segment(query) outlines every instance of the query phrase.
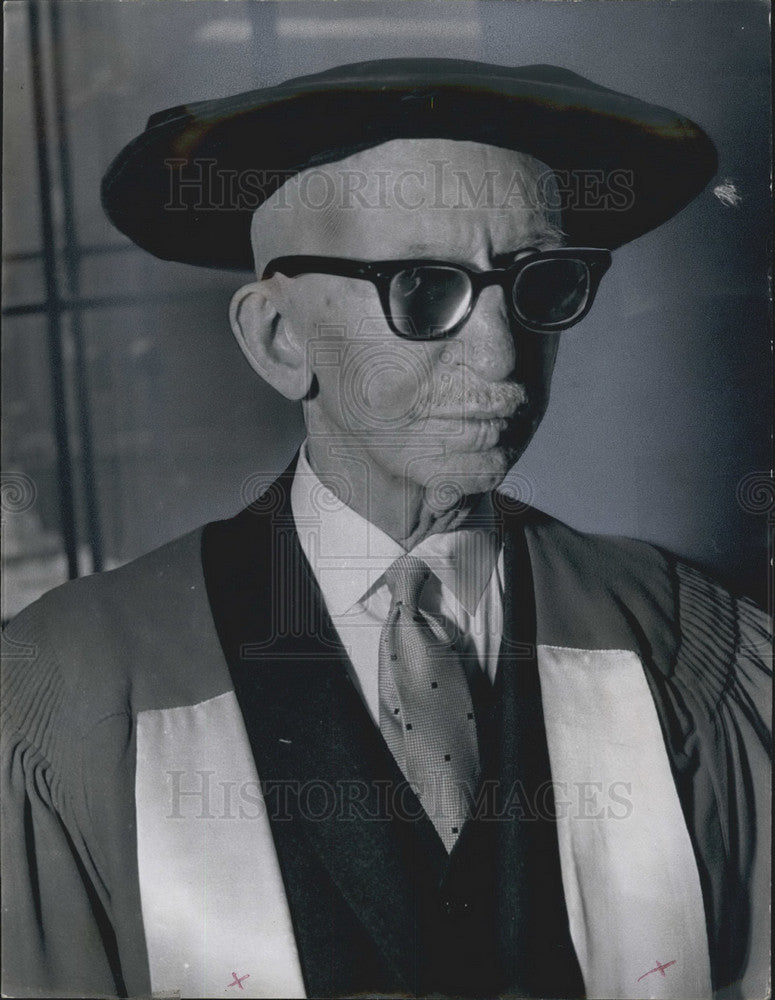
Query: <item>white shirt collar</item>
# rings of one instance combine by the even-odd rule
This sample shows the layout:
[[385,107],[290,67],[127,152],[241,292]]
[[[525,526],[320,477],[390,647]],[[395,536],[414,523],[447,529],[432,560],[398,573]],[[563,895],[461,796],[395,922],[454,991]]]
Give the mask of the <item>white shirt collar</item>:
[[[309,465],[305,442],[300,451],[291,491],[291,506],[302,549],[314,572],[330,613],[334,616],[343,615],[379,584],[386,569],[407,550],[339,499],[323,485]],[[485,495],[463,525],[452,531],[429,535],[411,550],[411,554],[423,559],[469,614],[475,612],[494,568],[500,548],[490,496]]]

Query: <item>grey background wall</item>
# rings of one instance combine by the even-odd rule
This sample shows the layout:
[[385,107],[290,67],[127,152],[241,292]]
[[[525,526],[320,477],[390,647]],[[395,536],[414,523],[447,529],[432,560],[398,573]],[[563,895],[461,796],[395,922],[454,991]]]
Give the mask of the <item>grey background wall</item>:
[[[112,158],[158,109],[259,87],[349,61],[398,55],[456,56],[512,65],[550,61],[604,84],[679,110],[703,125],[719,146],[720,174],[701,197],[667,225],[619,251],[592,314],[563,341],[548,416],[516,471],[536,505],[583,529],[626,534],[654,541],[710,569],[731,585],[766,600],[766,519],[738,496],[742,477],[769,467],[771,414],[767,314],[769,7],[758,0],[612,2],[608,0],[464,0],[267,2],[211,0],[116,3],[59,1],[57,36],[40,8],[56,263],[65,306],[61,313],[79,559],[83,572],[92,568],[84,482],[93,484],[105,564],[121,563],[208,519],[234,513],[259,479],[282,470],[304,433],[299,411],[262,384],[243,361],[228,329],[227,304],[241,277],[157,261],[133,247],[108,226],[99,204],[99,179]],[[32,97],[30,5],[12,0],[5,5],[4,322],[4,482],[28,498],[4,503],[5,617],[65,577],[53,434],[39,187]],[[81,332],[85,395],[93,430],[93,461],[88,465],[78,428],[74,335]],[[55,124],[58,114],[68,146],[75,242],[68,243]],[[732,182],[742,199],[735,207],[714,196],[713,186]],[[76,297],[66,282],[76,273]]]

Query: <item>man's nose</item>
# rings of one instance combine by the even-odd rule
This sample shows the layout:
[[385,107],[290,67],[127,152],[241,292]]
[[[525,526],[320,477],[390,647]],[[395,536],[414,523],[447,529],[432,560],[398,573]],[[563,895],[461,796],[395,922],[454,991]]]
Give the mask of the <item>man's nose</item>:
[[499,286],[490,286],[482,289],[475,307],[457,337],[462,349],[461,363],[489,381],[503,381],[513,374],[517,363],[517,351],[510,318],[503,291]]

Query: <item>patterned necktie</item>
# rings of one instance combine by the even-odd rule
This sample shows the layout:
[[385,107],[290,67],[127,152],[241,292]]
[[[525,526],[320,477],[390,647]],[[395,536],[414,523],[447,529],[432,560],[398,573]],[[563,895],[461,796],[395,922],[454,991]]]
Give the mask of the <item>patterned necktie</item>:
[[461,658],[439,619],[418,610],[420,593],[431,572],[419,557],[405,555],[398,559],[385,574],[392,598],[390,610],[380,637],[379,663],[380,729],[392,753],[408,781],[415,786],[419,798],[449,853],[466,819],[479,774],[479,760],[476,726],[472,700]]

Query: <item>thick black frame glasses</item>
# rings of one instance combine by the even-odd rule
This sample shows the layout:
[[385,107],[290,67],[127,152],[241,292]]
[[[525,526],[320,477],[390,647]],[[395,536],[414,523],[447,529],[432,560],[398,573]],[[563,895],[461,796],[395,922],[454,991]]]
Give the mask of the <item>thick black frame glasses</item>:
[[442,340],[453,336],[471,315],[482,289],[494,283],[502,288],[510,311],[522,328],[533,333],[553,333],[562,331],[579,322],[590,311],[601,280],[611,263],[611,251],[598,248],[560,248],[545,251],[529,249],[507,266],[484,271],[476,271],[459,264],[435,259],[403,259],[371,262],[345,258],[305,255],[275,257],[266,265],[262,277],[267,279],[278,272],[290,278],[315,272],[369,281],[376,287],[389,328],[400,338],[417,341]]

